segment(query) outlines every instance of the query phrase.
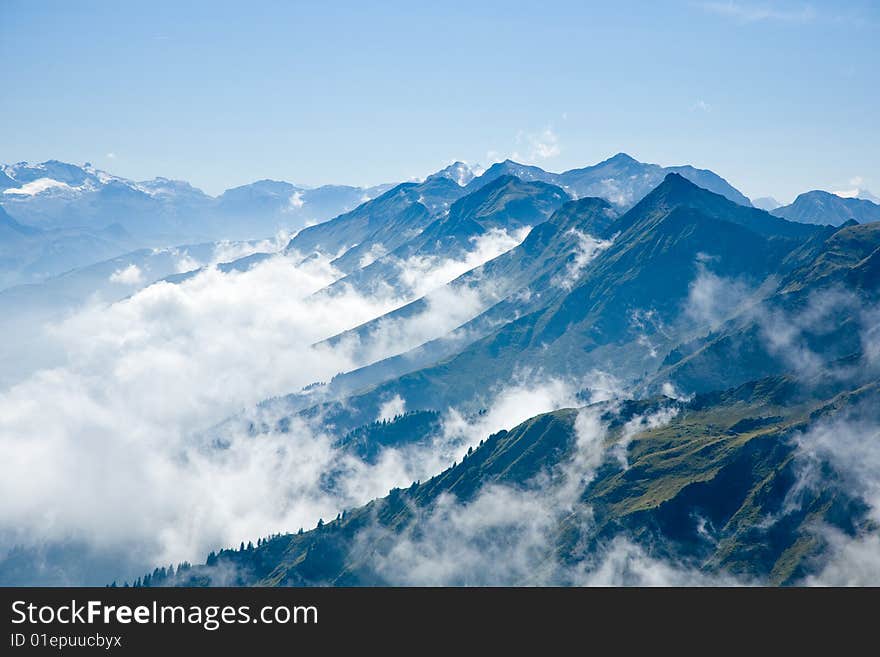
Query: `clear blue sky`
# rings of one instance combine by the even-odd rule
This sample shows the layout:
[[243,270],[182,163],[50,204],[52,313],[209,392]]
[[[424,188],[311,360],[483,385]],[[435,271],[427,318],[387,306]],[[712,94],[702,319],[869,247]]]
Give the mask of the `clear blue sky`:
[[266,176],[311,185],[329,182],[370,184],[424,175],[455,158],[475,162],[515,154],[552,171],[584,166],[624,150],[642,161],[710,167],[752,197],[770,194],[785,202],[806,188],[844,189],[860,177],[862,186],[880,194],[880,37],[880,3],[749,0],[641,2],[408,2],[404,3],[182,2],[42,2],[0,0],[0,161],[56,159],[85,162],[137,180],[160,175],[186,179],[212,193]]

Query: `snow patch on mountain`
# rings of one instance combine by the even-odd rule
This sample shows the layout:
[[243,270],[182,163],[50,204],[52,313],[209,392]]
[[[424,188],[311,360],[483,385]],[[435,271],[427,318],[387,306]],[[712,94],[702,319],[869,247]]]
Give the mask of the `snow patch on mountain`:
[[24,184],[20,187],[7,189],[3,191],[4,194],[26,196],[33,196],[54,188],[61,188],[67,190],[71,190],[76,189],[65,183],[49,178],[41,178]]

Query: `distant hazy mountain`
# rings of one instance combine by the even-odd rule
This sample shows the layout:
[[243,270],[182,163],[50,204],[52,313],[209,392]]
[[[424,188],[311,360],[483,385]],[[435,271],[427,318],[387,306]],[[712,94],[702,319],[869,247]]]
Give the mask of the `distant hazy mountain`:
[[384,192],[389,186],[366,188],[330,185],[316,188],[301,187],[285,182],[264,180],[228,190],[215,199],[186,182],[164,178],[136,182],[101,171],[88,164],[81,166],[51,160],[40,164],[20,163],[0,166],[0,202],[21,222],[42,228],[101,230],[111,224],[120,224],[133,238],[151,240],[157,244],[170,244],[193,239],[244,239],[268,236],[280,229],[295,230],[308,223],[326,220]]
[[769,212],[781,207],[782,204],[774,198],[769,196],[767,197],[760,197],[751,200],[753,206],[755,207]]
[[751,206],[750,201],[725,180],[713,172],[688,166],[662,167],[658,165],[642,163],[624,153],[620,153],[593,166],[557,173],[546,172],[538,167],[519,164],[510,160],[494,164],[480,176],[469,183],[469,188],[475,188],[501,175],[514,175],[525,180],[538,180],[560,186],[575,197],[601,197],[619,207],[627,208],[633,205],[661,182],[668,173],[677,173],[699,186],[724,196],[741,205]]
[[[263,180],[225,191],[216,200],[216,211],[220,217],[233,222],[246,218],[254,222],[254,228],[274,226],[278,227],[299,228],[305,221],[319,222],[335,216],[385,192],[391,185],[363,188],[335,185],[328,185],[316,188],[303,188],[284,181]],[[260,233],[251,233],[250,237],[258,237]]]
[[838,226],[850,221],[865,223],[880,221],[880,205],[865,199],[853,198],[844,198],[832,193],[819,190],[814,190],[799,195],[792,204],[773,210],[773,214],[790,220],[804,223],[827,224]]
[[[165,249],[142,249],[91,264],[91,259],[99,254],[101,250],[89,250],[85,267],[74,264],[83,254],[70,253],[72,245],[80,241],[51,235],[70,235],[69,231],[46,231],[39,234],[41,242],[28,242],[27,248],[17,250],[18,261],[28,264],[29,268],[42,267],[42,272],[51,275],[38,282],[15,285],[0,290],[0,332],[5,338],[0,344],[0,388],[37,369],[57,365],[58,354],[51,353],[46,326],[59,320],[85,304],[89,300],[111,303],[124,298],[155,281],[200,263],[210,262],[217,248],[216,244],[183,245]],[[4,247],[7,242],[0,219],[0,252],[9,256]],[[23,258],[24,253],[37,260],[29,261]],[[115,243],[112,251],[122,246]],[[50,249],[54,244],[59,250]]]
[[19,284],[39,281],[74,268],[111,257],[131,248],[133,243],[129,234],[117,224],[93,231],[76,228],[41,229],[23,224],[13,217],[0,205],[0,289]]
[[[366,188],[330,185],[314,188],[299,187],[287,182],[264,180],[228,190],[215,199],[184,181],[161,178],[137,182],[109,174],[88,164],[80,166],[52,160],[38,164],[21,163],[0,166],[0,216],[0,287],[43,280],[67,270],[103,260],[142,247],[161,247],[188,242],[249,239],[273,236],[278,230],[295,231],[307,223],[319,222],[335,216],[385,192],[391,185]],[[458,185],[448,180],[448,184],[460,190]]]
[[5,242],[17,241],[29,236],[33,236],[38,234],[42,231],[33,227],[23,225],[14,219],[0,206],[0,241]]

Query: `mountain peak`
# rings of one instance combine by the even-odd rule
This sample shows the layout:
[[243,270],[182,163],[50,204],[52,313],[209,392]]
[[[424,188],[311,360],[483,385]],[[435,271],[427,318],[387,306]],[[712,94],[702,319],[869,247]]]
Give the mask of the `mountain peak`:
[[669,188],[669,189],[692,190],[701,188],[679,173],[671,172],[666,175],[661,185]]
[[446,167],[428,176],[425,181],[440,178],[447,178],[454,181],[460,186],[464,187],[477,176],[473,167],[462,161],[456,161]]
[[618,152],[618,153],[611,157],[606,160],[606,162],[625,163],[639,163],[637,160],[626,153],[622,152]]
[[812,190],[798,195],[794,202],[787,206],[778,208],[773,211],[774,215],[803,223],[840,225],[851,219],[864,223],[880,221],[880,206],[868,200],[859,198],[845,197],[823,190]]
[[764,197],[759,197],[751,200],[754,207],[770,212],[781,206],[781,204],[776,198],[769,196]]

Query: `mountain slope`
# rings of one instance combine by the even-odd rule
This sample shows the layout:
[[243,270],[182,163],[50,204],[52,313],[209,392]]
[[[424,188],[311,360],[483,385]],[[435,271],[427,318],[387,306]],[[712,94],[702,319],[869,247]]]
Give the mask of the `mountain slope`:
[[6,243],[10,243],[28,236],[38,235],[41,231],[39,229],[21,224],[6,212],[2,206],[0,206],[0,242]]
[[787,256],[823,228],[784,221],[761,211],[740,206],[694,185],[674,173],[669,175],[663,184],[606,229],[615,240],[586,266],[573,287],[551,304],[524,316],[508,316],[504,325],[445,360],[355,395],[327,412],[334,422],[353,427],[376,414],[381,399],[398,394],[406,400],[408,408],[440,409],[484,397],[498,381],[510,379],[516,370],[538,370],[560,376],[579,378],[598,368],[622,378],[637,378],[661,365],[664,355],[695,328],[683,312],[694,281],[707,266],[718,277],[733,276],[756,288],[771,274],[795,265],[784,265]]
[[[463,194],[465,189],[448,178],[438,177],[421,184],[403,183],[348,212],[323,223],[303,229],[288,244],[288,251],[296,251],[304,255],[317,251],[340,256],[337,266],[344,270],[355,270],[364,256],[368,256],[374,246],[383,248],[387,252],[415,236],[427,226],[433,213],[442,211]],[[355,249],[350,256],[345,252]]]
[[683,391],[704,391],[735,384],[760,376],[770,376],[793,370],[804,372],[824,371],[830,376],[837,376],[854,367],[861,369],[868,368],[868,364],[833,365],[835,361],[860,354],[875,322],[871,313],[880,301],[880,278],[877,274],[880,257],[880,225],[851,225],[835,230],[817,245],[808,245],[808,254],[794,254],[801,263],[780,280],[776,289],[759,303],[744,310],[703,337],[679,346],[668,355],[652,382],[672,381]]
[[[428,270],[441,267],[444,263],[463,262],[465,270],[481,263],[474,263],[467,267],[468,256],[479,249],[481,239],[497,238],[514,247],[513,235],[543,222],[569,198],[557,187],[542,182],[525,182],[510,175],[497,178],[488,184],[456,200],[446,213],[436,217],[421,231],[369,264],[363,263],[361,267],[337,281],[326,290],[331,293],[349,285],[363,292],[377,292],[389,288],[405,295],[420,287],[426,281],[412,272],[428,273]],[[393,239],[380,242],[374,231],[368,243],[383,250],[409,236],[406,231],[399,229],[393,231]],[[383,231],[389,239],[392,231]],[[333,262],[340,263],[344,257]]]
[[[592,583],[610,566],[622,546],[633,545],[686,581],[728,581],[731,574],[750,582],[790,585],[819,570],[830,556],[827,527],[853,537],[872,531],[865,504],[833,458],[821,461],[822,481],[802,480],[807,454],[799,448],[801,436],[855,417],[880,421],[880,387],[876,381],[858,388],[840,388],[806,396],[799,380],[779,376],[677,404],[669,400],[601,404],[537,416],[508,431],[493,434],[457,464],[425,482],[417,482],[306,532],[272,537],[249,548],[211,553],[207,563],[171,575],[154,573],[148,585],[275,585],[502,584],[511,585]],[[640,583],[622,571],[614,583]]]
[[825,191],[816,190],[800,194],[791,205],[776,208],[772,211],[774,215],[802,223],[827,224],[838,226],[850,221],[865,223],[880,221],[880,205],[864,199],[856,198],[844,198]]
[[[547,305],[570,289],[591,258],[608,245],[608,231],[617,216],[611,206],[601,199],[584,198],[564,204],[546,221],[533,228],[521,244],[420,298],[400,308],[319,343],[318,347],[336,348],[343,343],[355,345],[369,364],[355,370],[337,375],[325,386],[314,386],[303,392],[285,396],[281,402],[288,412],[353,393],[360,389],[426,366],[460,351],[463,347],[497,328],[511,317],[532,312]],[[391,334],[399,336],[393,341],[396,356],[375,349],[375,345],[386,345]],[[414,331],[406,328],[417,324],[420,330]],[[459,302],[450,308],[449,299]]]

